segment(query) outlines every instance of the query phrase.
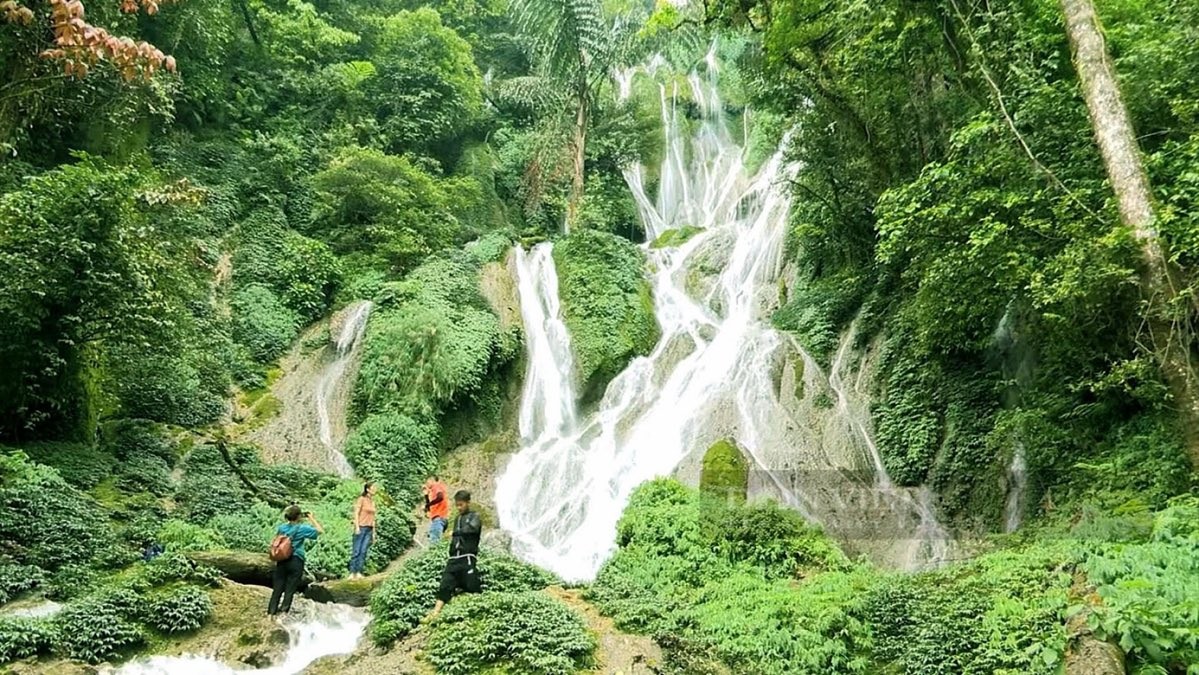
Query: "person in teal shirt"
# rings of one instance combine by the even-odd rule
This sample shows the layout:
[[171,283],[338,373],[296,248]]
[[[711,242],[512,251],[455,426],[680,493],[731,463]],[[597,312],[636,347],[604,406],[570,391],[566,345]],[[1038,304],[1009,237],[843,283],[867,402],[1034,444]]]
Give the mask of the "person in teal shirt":
[[[286,535],[290,539],[292,546],[292,556],[286,560],[277,562],[273,575],[273,590],[268,606],[267,614],[273,616],[281,612],[286,614],[290,611],[294,595],[303,576],[306,557],[305,544],[310,541],[315,541],[324,530],[322,526],[312,514],[302,512],[298,506],[293,504],[284,511],[286,522],[276,527],[276,534]],[[301,515],[307,519],[309,523],[300,523]]]

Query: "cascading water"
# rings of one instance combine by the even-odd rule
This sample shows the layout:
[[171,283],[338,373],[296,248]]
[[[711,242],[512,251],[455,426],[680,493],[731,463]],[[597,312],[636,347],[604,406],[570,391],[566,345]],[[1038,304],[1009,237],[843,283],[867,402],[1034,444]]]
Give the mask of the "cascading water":
[[[676,89],[660,85],[666,144],[657,201],[645,194],[643,167],[630,167],[624,172],[651,241],[668,229],[686,226],[700,227],[700,233],[678,248],[648,249],[656,315],[663,335],[650,355],[635,359],[610,384],[595,413],[577,420],[574,411],[568,335],[561,329],[549,246],[538,247],[529,258],[517,250],[530,371],[524,386],[521,423],[522,445],[498,481],[496,499],[501,525],[512,534],[516,553],[571,580],[591,579],[613,547],[616,524],[632,490],[643,481],[674,472],[688,454],[722,437],[735,439],[754,462],[757,493],[769,493],[821,522],[834,518],[837,508],[826,506],[863,460],[792,454],[801,426],[780,402],[774,375],[791,341],[764,322],[776,301],[789,205],[787,182],[797,169],[778,152],[754,176],[746,169],[743,150],[731,138],[715,83],[717,62],[710,54],[707,79],[690,76],[691,95],[703,115],[693,136],[685,138]],[[876,451],[865,471],[878,473],[890,511],[906,511],[897,535],[918,540],[941,532],[928,501],[891,488]],[[694,269],[715,266],[720,272],[709,288],[690,288]],[[531,407],[548,411],[537,417]],[[632,90],[621,81],[622,94]]]
[[[1009,303],[992,336],[993,347],[1001,360],[1001,371],[1006,384],[1002,397],[1004,408],[1011,409],[1019,406],[1023,391],[1030,383],[1035,360],[1031,348],[1019,329],[1021,313],[1015,300]],[[1028,472],[1025,443],[1017,427],[1011,433],[1012,456],[1007,471],[1007,494],[1004,511],[1004,532],[1011,533],[1020,528],[1027,505]]]
[[1017,438],[1011,463],[1008,468],[1008,492],[1004,512],[1004,531],[1008,533],[1014,532],[1020,527],[1025,509],[1025,496],[1027,489],[1027,466],[1025,456],[1025,449],[1023,443]]
[[328,604],[312,604],[305,609],[309,615],[299,621],[285,625],[289,640],[284,660],[276,666],[260,669],[236,669],[214,659],[200,655],[170,656],[155,656],[132,661],[117,668],[100,671],[106,675],[177,675],[184,672],[190,675],[243,675],[249,673],[260,675],[296,675],[320,658],[353,653],[369,624],[369,615],[363,610],[344,605]]
[[344,384],[344,375],[347,368],[357,353],[357,348],[361,343],[373,305],[370,301],[360,301],[349,310],[336,343],[336,359],[324,369],[316,385],[315,400],[318,417],[320,439],[329,452],[329,459],[336,472],[343,477],[352,476],[352,470],[347,460],[334,443],[330,406],[336,400],[340,389]]
[[515,252],[519,294],[522,299],[521,312],[529,349],[529,358],[519,416],[519,429],[523,438],[532,441],[537,437],[560,436],[573,429],[575,422],[575,394],[573,384],[573,359],[569,334],[562,320],[558,297],[558,284],[550,242],[535,247],[529,256],[518,246]]

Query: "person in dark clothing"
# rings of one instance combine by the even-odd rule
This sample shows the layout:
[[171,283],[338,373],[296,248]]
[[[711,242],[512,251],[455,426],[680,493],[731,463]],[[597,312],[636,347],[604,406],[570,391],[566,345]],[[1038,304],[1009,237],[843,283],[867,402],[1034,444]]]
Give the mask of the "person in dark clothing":
[[[276,528],[276,535],[285,535],[291,540],[292,554],[289,559],[277,562],[273,574],[273,590],[268,605],[267,614],[273,616],[281,612],[286,613],[290,611],[294,595],[303,576],[306,557],[305,544],[310,541],[314,541],[324,532],[323,527],[312,514],[302,512],[299,506],[293,504],[284,511],[286,522]],[[307,517],[308,523],[299,523],[301,516]]]
[[165,550],[163,546],[152,540],[146,542],[142,552],[143,561],[148,562],[163,554]]
[[479,593],[482,589],[477,567],[477,557],[481,535],[482,525],[480,515],[471,509],[471,493],[465,490],[459,490],[454,497],[458,515],[454,524],[450,548],[450,555],[442,574],[436,605],[426,620],[430,620],[438,615],[446,603],[450,601],[455,591],[460,588],[469,593]]

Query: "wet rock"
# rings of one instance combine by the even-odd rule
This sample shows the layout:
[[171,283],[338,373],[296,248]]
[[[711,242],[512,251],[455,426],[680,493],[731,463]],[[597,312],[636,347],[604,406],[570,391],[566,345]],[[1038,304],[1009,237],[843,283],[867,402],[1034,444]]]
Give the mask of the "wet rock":
[[481,540],[481,544],[487,547],[503,551],[510,554],[512,545],[512,536],[507,532],[502,530],[494,529],[483,532]]

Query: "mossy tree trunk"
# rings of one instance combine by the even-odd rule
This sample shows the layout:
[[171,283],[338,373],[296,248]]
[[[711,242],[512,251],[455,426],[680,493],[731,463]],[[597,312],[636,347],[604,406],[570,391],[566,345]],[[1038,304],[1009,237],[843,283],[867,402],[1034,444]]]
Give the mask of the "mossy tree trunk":
[[1095,135],[1111,185],[1117,199],[1121,220],[1132,232],[1140,248],[1142,267],[1141,289],[1146,301],[1146,323],[1151,333],[1152,347],[1161,370],[1178,407],[1193,465],[1199,468],[1199,384],[1190,353],[1190,339],[1185,320],[1174,320],[1187,312],[1190,305],[1180,290],[1180,272],[1172,263],[1157,230],[1150,185],[1128,111],[1123,101],[1092,0],[1060,0],[1077,71]]

